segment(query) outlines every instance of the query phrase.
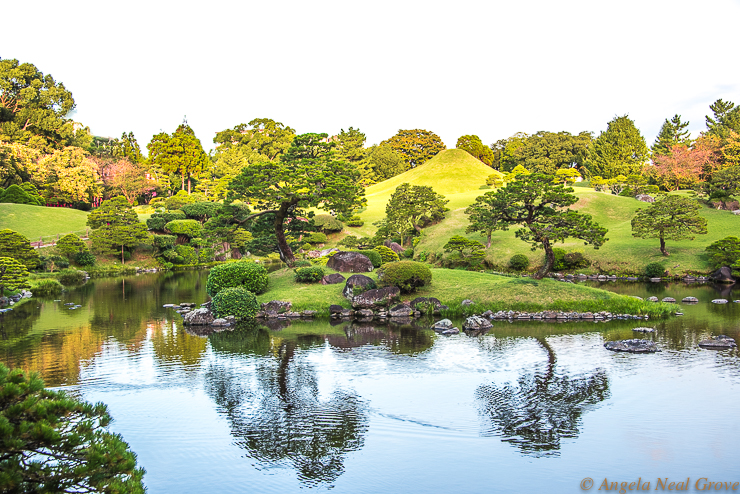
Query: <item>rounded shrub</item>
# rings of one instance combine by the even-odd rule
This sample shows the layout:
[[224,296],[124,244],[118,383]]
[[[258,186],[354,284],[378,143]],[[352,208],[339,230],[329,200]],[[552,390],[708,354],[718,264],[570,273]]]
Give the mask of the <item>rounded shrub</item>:
[[169,212],[153,213],[146,221],[148,230],[163,231],[167,223],[177,220],[185,220],[187,218],[184,212],[180,210],[174,210]]
[[556,271],[561,271],[567,268],[565,264],[564,260],[566,253],[565,249],[559,248],[553,248],[554,260],[553,264],[552,269]]
[[343,223],[333,216],[329,214],[322,214],[313,217],[314,225],[324,232],[338,232],[342,230],[344,226]]
[[402,255],[403,255],[404,258],[408,259],[412,259],[414,254],[414,250],[413,248],[409,248],[404,251]]
[[212,298],[223,289],[234,287],[242,287],[256,294],[260,294],[266,290],[268,283],[267,271],[265,267],[252,261],[237,261],[219,265],[212,268],[209,274],[206,285],[206,291]]
[[360,227],[364,226],[364,222],[360,217],[359,215],[355,215],[351,217],[346,221],[346,225],[350,227]]
[[300,248],[306,252],[311,251],[313,248],[310,243],[306,242]]
[[319,232],[314,232],[309,235],[305,238],[306,242],[312,244],[326,243],[328,240],[326,234]]
[[374,268],[380,267],[383,263],[382,257],[378,251],[374,250],[358,250],[356,251],[364,255],[369,258]]
[[58,251],[63,255],[71,259],[73,258],[75,254],[82,252],[87,251],[87,245],[76,234],[70,233],[60,238],[56,245]]
[[233,316],[242,319],[249,319],[254,318],[259,309],[259,306],[255,295],[244,287],[230,287],[222,290],[213,297],[211,306],[212,310],[216,316],[221,318],[229,316]]
[[165,230],[166,230],[173,234],[186,236],[190,238],[199,237],[202,228],[199,222],[195,220],[190,219],[188,220],[175,220],[168,222],[165,226]]
[[178,256],[183,258],[184,262],[180,263],[181,264],[193,265],[198,263],[198,254],[195,248],[191,246],[187,245],[177,245],[174,250]]
[[83,266],[91,266],[95,264],[96,260],[94,255],[88,251],[82,251],[84,252],[79,252],[74,256],[74,260],[78,265]]
[[432,275],[431,271],[428,266],[422,263],[411,261],[398,261],[385,264],[377,269],[378,279],[382,286],[395,286],[399,288],[402,293],[410,293],[414,291],[419,287],[425,286],[431,283]]
[[648,264],[645,268],[645,276],[649,278],[657,278],[662,277],[665,271],[665,268],[662,263],[655,262]]
[[303,283],[312,283],[320,281],[323,277],[325,273],[323,269],[319,266],[312,266],[310,267],[302,267],[295,270],[295,281]]
[[521,271],[526,270],[529,266],[530,262],[528,257],[522,254],[517,254],[512,256],[509,262],[509,266],[516,271]]
[[380,245],[381,246],[377,246],[373,249],[380,254],[383,263],[387,263],[399,261],[399,257],[398,254],[388,247]]

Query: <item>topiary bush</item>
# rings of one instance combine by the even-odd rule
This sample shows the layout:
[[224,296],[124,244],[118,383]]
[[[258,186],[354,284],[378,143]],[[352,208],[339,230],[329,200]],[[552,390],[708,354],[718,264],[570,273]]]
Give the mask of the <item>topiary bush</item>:
[[191,246],[187,245],[178,245],[173,249],[177,255],[183,259],[183,262],[178,264],[193,265],[198,263],[198,254],[195,248]]
[[665,268],[662,263],[655,262],[648,264],[645,268],[645,276],[649,278],[657,278],[662,277],[665,271]]
[[330,233],[333,232],[338,232],[342,230],[344,226],[341,221],[329,214],[321,214],[323,215],[318,215],[313,218],[314,225],[324,232]]
[[565,265],[564,260],[566,253],[565,249],[559,248],[553,248],[554,260],[553,264],[552,269],[556,271],[561,271],[567,268]]
[[305,241],[311,244],[315,244],[326,243],[328,240],[327,236],[323,233],[319,232],[315,232],[305,237]]
[[512,256],[509,262],[509,266],[516,271],[522,271],[526,270],[529,266],[530,262],[528,257],[522,254],[517,254]]
[[346,221],[346,225],[350,227],[360,227],[364,226],[364,221],[357,215],[355,215],[351,217]]
[[387,263],[383,265],[377,270],[378,280],[382,286],[395,286],[399,288],[402,293],[409,293],[413,292],[419,287],[425,286],[431,283],[432,275],[431,271],[428,266],[422,263],[411,261],[399,261]]
[[265,267],[252,261],[235,261],[213,267],[209,274],[206,285],[206,291],[212,298],[223,289],[233,287],[243,287],[255,294],[259,294],[263,292],[267,289],[268,281],[267,271]]
[[400,260],[398,255],[393,250],[385,246],[381,245],[377,246],[373,249],[380,254],[383,263],[395,262]]
[[378,251],[374,250],[357,250],[356,252],[360,253],[364,255],[369,258],[374,268],[380,267],[383,263],[382,257]]
[[188,218],[185,213],[179,210],[173,210],[173,211],[158,213],[153,213],[150,218],[146,220],[147,227],[149,230],[160,231],[164,231],[166,224],[172,221],[179,220],[184,220]]
[[208,219],[216,216],[221,208],[223,204],[206,201],[202,201],[189,204],[183,205],[181,209],[188,218],[195,219],[202,223]]
[[197,199],[191,194],[190,196],[186,191],[182,190],[177,192],[174,196],[170,197],[165,200],[165,206],[167,210],[177,210],[181,209],[185,205],[194,203]]
[[88,250],[87,245],[76,234],[70,233],[60,238],[56,245],[57,250],[63,255],[70,259],[71,259],[78,253],[83,252]]
[[165,230],[173,234],[190,238],[199,237],[202,229],[201,225],[198,221],[190,219],[184,220],[176,220],[168,222],[165,226]]
[[215,315],[221,318],[229,316],[233,316],[242,319],[249,319],[254,318],[259,309],[259,306],[255,295],[244,287],[229,287],[222,290],[213,297],[211,308]]
[[96,259],[94,255],[88,251],[78,252],[74,257],[74,261],[80,266],[92,266],[96,263]]
[[305,283],[312,283],[320,281],[323,277],[325,273],[323,269],[319,266],[312,266],[310,267],[302,267],[295,270],[295,281]]
[[153,245],[160,251],[158,252],[163,252],[168,250],[174,248],[176,241],[177,237],[174,235],[152,235]]

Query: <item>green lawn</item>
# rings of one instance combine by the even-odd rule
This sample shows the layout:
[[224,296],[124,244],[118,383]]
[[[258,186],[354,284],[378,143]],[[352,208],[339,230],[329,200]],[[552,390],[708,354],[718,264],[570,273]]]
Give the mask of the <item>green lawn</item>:
[[75,232],[79,234],[86,231],[87,212],[68,208],[58,208],[2,203],[0,207],[0,229],[8,228],[24,235],[32,241],[38,241],[40,237],[44,236],[46,241],[51,240],[51,236]]

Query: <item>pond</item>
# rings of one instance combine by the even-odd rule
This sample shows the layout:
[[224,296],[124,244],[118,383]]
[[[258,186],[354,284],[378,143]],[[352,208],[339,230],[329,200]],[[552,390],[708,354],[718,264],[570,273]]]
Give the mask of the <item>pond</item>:
[[[0,318],[0,355],[5,364],[38,370],[49,386],[59,387],[87,400],[107,403],[114,419],[111,429],[123,435],[147,471],[145,481],[150,493],[334,491],[338,493],[417,492],[580,492],[582,478],[592,478],[595,492],[603,482],[648,482],[655,491],[658,479],[681,482],[689,478],[692,490],[697,479],[740,482],[735,451],[740,438],[736,414],[740,406],[740,360],[737,352],[699,349],[698,341],[719,333],[740,338],[740,304],[714,305],[710,301],[721,296],[732,300],[733,294],[707,285],[665,284],[604,284],[604,288],[631,295],[681,298],[694,295],[701,301],[697,305],[676,304],[685,315],[664,320],[559,323],[498,321],[486,335],[440,336],[428,329],[432,320],[399,326],[301,321],[270,329],[253,325],[209,335],[183,329],[180,316],[161,305],[182,302],[204,303],[207,271],[195,271],[95,280],[64,294],[59,301],[37,298]],[[607,352],[603,342],[634,337],[654,339],[663,351],[649,356]],[[656,334],[635,336],[634,326],[655,326]],[[72,310],[65,303],[81,305]]]

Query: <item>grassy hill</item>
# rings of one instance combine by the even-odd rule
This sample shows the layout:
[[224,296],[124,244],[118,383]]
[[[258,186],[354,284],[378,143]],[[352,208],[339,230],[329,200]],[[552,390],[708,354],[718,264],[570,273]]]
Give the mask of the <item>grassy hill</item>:
[[32,241],[38,241],[41,236],[47,237],[74,232],[79,233],[86,231],[87,212],[66,208],[58,208],[2,203],[0,207],[0,229],[8,228],[24,235]]
[[437,192],[449,199],[448,207],[452,209],[463,208],[474,201],[475,197],[484,192],[480,190],[490,175],[499,173],[462,150],[456,149],[449,149],[441,152],[423,164],[402,174],[367,188],[365,193],[368,203],[367,209],[360,214],[365,223],[362,228],[349,230],[364,235],[372,235],[377,228],[371,224],[385,217],[385,207],[390,197],[397,187],[403,183],[409,183],[413,185],[431,186]]

